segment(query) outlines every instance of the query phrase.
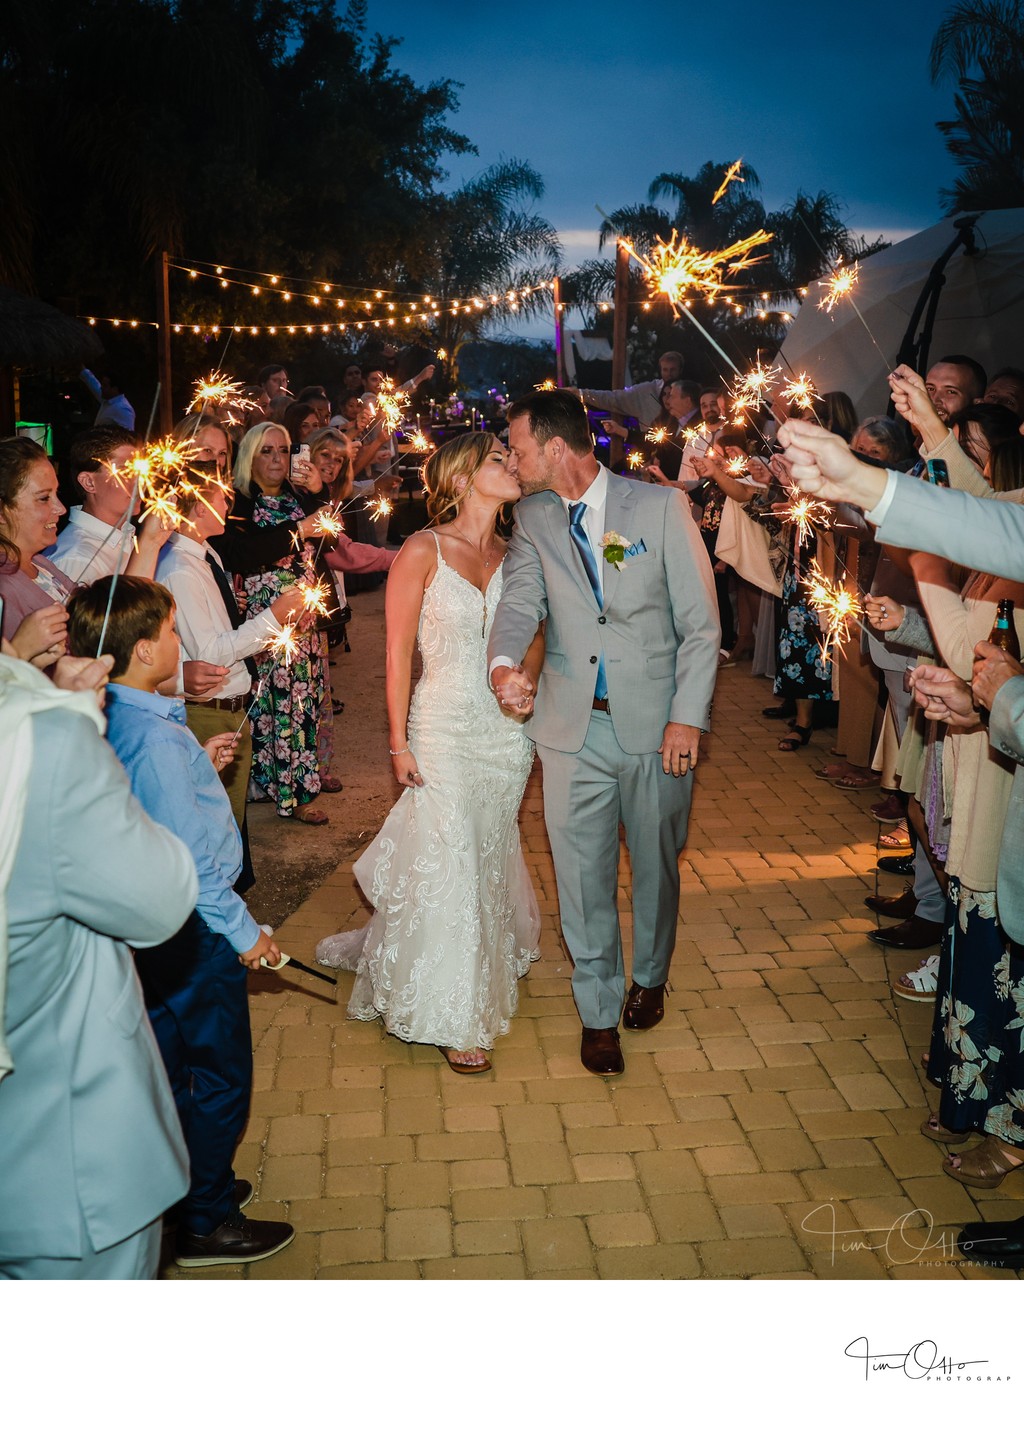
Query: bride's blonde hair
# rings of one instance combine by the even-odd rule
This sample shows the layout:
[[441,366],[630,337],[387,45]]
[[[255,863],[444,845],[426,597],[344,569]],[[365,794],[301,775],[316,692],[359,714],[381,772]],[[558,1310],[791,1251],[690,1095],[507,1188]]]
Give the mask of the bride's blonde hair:
[[[429,457],[421,472],[427,497],[426,502],[428,516],[436,524],[450,523],[455,520],[466,497],[472,490],[474,479],[493,447],[493,436],[485,432],[473,432],[448,441]],[[467,482],[460,488],[456,488],[456,481],[462,477]]]

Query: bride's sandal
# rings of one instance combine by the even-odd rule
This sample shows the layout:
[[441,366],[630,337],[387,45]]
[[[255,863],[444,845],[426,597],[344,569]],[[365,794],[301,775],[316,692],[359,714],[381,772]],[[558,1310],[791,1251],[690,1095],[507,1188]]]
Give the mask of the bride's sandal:
[[[943,1170],[948,1176],[965,1185],[988,1189],[997,1187],[1009,1172],[1024,1167],[1024,1152],[988,1135],[978,1146],[961,1155],[950,1155],[943,1161]],[[1010,1161],[1011,1154],[1015,1156],[1016,1161]]]
[[940,1122],[937,1114],[933,1113],[921,1124],[920,1129],[921,1134],[933,1141],[948,1147],[958,1146],[968,1141],[971,1135],[971,1131],[958,1131],[946,1129]]
[[[454,1073],[462,1075],[470,1075],[491,1071],[491,1065],[483,1050],[455,1050],[438,1046],[438,1050],[445,1059],[449,1067]],[[482,1061],[472,1063],[460,1060],[465,1058],[474,1051],[480,1055]]]

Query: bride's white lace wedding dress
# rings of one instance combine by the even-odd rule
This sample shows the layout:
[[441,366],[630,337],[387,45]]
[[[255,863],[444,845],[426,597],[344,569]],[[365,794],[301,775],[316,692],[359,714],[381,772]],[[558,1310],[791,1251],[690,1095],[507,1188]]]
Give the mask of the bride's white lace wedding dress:
[[348,1015],[362,1020],[382,1017],[389,1032],[402,1039],[462,1050],[488,1047],[508,1030],[517,1004],[517,982],[538,956],[539,912],[521,850],[517,816],[533,757],[533,746],[518,723],[503,714],[487,684],[487,637],[503,584],[500,565],[483,593],[445,562],[438,543],[438,568],[424,596],[417,632],[423,672],[409,705],[408,742],[425,786],[404,790],[374,841],[353,866],[356,878],[375,911],[365,929],[323,939],[316,948],[319,963],[357,971]]

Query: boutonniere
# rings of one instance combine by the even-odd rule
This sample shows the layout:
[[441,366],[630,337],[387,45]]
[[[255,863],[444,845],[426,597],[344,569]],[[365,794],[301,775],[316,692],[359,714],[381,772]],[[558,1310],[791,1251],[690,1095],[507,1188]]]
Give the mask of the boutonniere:
[[622,571],[626,550],[632,548],[632,542],[627,538],[613,531],[606,531],[599,543],[603,551],[605,561],[613,565],[617,570]]

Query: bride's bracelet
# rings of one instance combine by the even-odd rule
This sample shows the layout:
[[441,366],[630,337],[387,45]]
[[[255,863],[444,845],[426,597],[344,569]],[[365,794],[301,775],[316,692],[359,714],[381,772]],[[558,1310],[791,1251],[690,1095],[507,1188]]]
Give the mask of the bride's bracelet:
[[389,754],[393,757],[412,751],[408,747],[397,750],[389,750]]

